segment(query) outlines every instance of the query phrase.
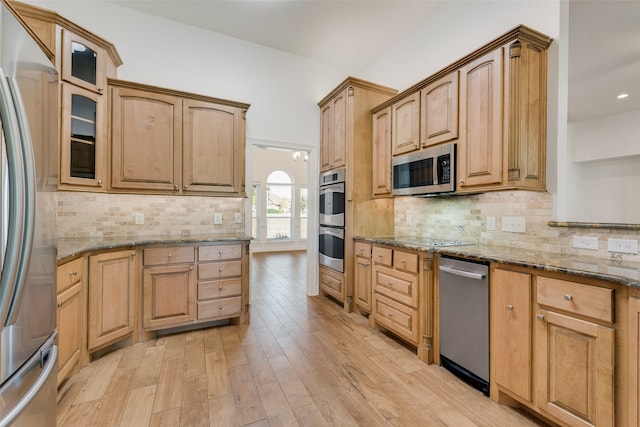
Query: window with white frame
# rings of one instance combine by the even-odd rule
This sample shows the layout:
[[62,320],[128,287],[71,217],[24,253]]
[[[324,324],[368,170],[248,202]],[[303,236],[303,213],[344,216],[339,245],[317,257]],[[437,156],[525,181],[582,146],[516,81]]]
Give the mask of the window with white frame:
[[270,173],[267,178],[266,189],[266,228],[268,240],[276,240],[291,239],[293,224],[292,220],[293,204],[293,183],[291,177],[285,172],[281,170],[277,170]]
[[299,197],[300,197],[299,207],[300,227],[300,240],[307,240],[307,218],[308,196],[308,189],[306,185],[301,185]]
[[251,199],[252,201],[251,205],[252,213],[252,218],[251,235],[253,239],[258,239],[259,233],[259,203],[260,185],[255,183],[252,187]]

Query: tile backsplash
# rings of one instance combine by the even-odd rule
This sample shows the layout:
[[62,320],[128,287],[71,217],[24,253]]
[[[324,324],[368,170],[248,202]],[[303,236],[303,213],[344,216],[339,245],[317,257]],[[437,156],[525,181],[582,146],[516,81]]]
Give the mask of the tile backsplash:
[[[240,233],[244,232],[244,199],[212,197],[138,195],[71,192],[59,192],[57,197],[58,209],[57,225],[59,238],[102,237],[162,236],[173,237],[187,237],[192,234],[208,234],[236,232]],[[214,224],[214,213],[222,213],[222,224]],[[136,214],[144,216],[144,224],[136,224]],[[241,213],[242,223],[235,223],[235,213]]]
[[[488,244],[533,250],[539,250],[603,258],[614,257],[630,261],[640,262],[640,256],[627,254],[622,255],[607,252],[607,238],[640,240],[640,232],[636,229],[605,228],[596,225],[590,228],[566,226],[550,226],[552,211],[552,194],[544,192],[519,191],[492,192],[474,195],[431,198],[399,197],[395,199],[394,229],[397,236],[409,236],[430,239],[450,239],[469,240],[484,244]],[[598,237],[598,250],[573,248],[573,235]],[[506,217],[524,217],[525,225],[525,233],[501,231]],[[492,217],[495,221],[495,230],[489,231],[487,225]]]

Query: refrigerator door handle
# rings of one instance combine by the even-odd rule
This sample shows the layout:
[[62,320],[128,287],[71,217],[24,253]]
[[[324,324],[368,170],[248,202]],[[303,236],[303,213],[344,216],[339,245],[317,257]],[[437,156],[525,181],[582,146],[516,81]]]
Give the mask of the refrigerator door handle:
[[35,225],[36,195],[36,176],[35,163],[31,138],[25,110],[17,81],[13,78],[8,78],[7,81],[14,103],[18,126],[20,141],[22,149],[24,166],[24,186],[25,194],[24,201],[25,205],[23,210],[24,220],[22,243],[18,267],[15,290],[7,316],[5,327],[16,323],[19,313],[19,309],[27,280],[28,272],[32,250]]
[[[52,345],[46,350],[42,350],[41,357],[39,363],[46,359],[46,361],[40,374],[34,382],[15,405],[0,419],[0,427],[6,427],[11,425],[17,418],[29,405],[36,397],[43,387],[46,382],[52,374],[57,365],[58,347],[57,345]],[[30,368],[33,366],[25,366],[25,368]]]
[[22,252],[22,247],[24,232],[23,214],[25,205],[24,172],[24,163],[20,140],[20,131],[10,91],[4,72],[0,68],[0,119],[3,125],[8,168],[10,177],[8,191],[9,206],[7,214],[8,222],[5,254],[2,266],[2,274],[0,278],[0,324],[4,324],[7,318],[15,292],[15,285],[20,269],[20,256]]

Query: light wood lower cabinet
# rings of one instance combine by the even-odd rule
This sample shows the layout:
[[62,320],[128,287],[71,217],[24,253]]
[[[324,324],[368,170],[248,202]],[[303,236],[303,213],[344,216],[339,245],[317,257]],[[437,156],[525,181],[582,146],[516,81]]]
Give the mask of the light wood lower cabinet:
[[86,329],[86,322],[85,318],[86,308],[84,296],[86,284],[85,275],[85,258],[79,258],[57,267],[57,321],[59,354],[58,355],[58,374],[57,381],[58,385],[73,372],[81,358],[84,348]]
[[137,286],[137,268],[134,259],[136,253],[133,249],[99,254],[89,256],[88,340],[88,350],[96,350],[106,346],[126,337],[134,332],[135,314],[134,294]]
[[629,419],[629,426],[640,427],[640,293],[636,291],[629,298],[629,314],[628,318],[629,322],[628,338],[629,344],[629,374],[628,378],[629,384],[629,409],[628,413]]
[[372,273],[371,250],[371,244],[363,242],[354,242],[355,248],[354,285],[354,298],[356,309],[367,314],[371,313],[372,301]]
[[345,293],[345,280],[343,274],[329,268],[319,265],[319,287],[321,292],[335,298],[339,301],[345,301],[346,296]]
[[518,402],[556,423],[571,426],[616,426],[616,405],[615,366],[623,372],[627,368],[616,359],[616,327],[623,329],[627,326],[615,323],[616,292],[603,282],[587,281],[576,276],[559,274],[551,276],[539,274],[533,270],[492,265],[490,277],[491,313],[491,398],[504,403]]

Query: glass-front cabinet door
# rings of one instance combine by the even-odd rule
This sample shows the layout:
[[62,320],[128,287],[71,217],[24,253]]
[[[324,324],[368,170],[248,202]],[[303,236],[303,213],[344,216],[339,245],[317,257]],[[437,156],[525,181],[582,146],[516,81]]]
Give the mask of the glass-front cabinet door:
[[105,151],[104,103],[103,96],[90,91],[67,84],[63,84],[62,89],[63,119],[62,127],[61,156],[60,162],[61,168],[61,185],[85,186],[92,190],[105,189],[104,171]]
[[88,40],[67,30],[63,30],[62,59],[62,78],[66,81],[97,93],[103,93],[106,86],[106,51],[102,48]]

